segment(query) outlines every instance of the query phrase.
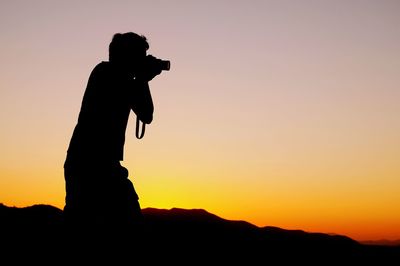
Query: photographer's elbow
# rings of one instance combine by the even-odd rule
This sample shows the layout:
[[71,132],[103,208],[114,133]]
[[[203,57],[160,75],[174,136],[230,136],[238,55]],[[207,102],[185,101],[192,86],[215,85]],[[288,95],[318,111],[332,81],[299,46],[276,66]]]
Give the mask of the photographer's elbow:
[[153,120],[153,115],[149,115],[147,116],[143,116],[138,118],[142,121],[142,122],[146,124],[150,124]]

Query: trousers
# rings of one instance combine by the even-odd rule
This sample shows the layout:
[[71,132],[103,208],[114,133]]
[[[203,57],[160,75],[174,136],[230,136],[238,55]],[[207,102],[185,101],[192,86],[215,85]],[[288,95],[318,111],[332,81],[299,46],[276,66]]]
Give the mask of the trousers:
[[66,161],[64,168],[64,172],[66,192],[64,212],[65,220],[70,224],[78,226],[87,226],[92,228],[101,227],[116,228],[127,227],[141,223],[143,218],[139,202],[139,198],[132,183],[128,177],[129,174],[127,169],[121,165],[119,161],[115,162],[106,162],[102,161],[94,162],[76,162]]

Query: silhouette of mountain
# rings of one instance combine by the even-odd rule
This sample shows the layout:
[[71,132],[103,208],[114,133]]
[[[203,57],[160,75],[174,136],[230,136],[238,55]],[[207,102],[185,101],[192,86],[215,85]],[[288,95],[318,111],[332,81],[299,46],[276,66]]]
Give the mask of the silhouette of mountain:
[[360,243],[367,245],[375,245],[392,246],[400,246],[400,239],[398,240],[392,240],[382,239],[380,240],[371,240],[363,241]]
[[300,230],[287,230],[275,227],[259,227],[244,221],[232,221],[224,219],[200,209],[188,210],[175,208],[168,210],[149,208],[143,210],[149,230],[160,246],[168,246],[168,251],[177,250],[183,250],[188,254],[195,255],[198,250],[203,250],[207,254],[220,258],[224,261],[241,262],[257,264],[261,261],[279,261],[279,263],[296,263],[301,262],[314,263],[318,265],[323,265],[348,263],[358,265],[362,263],[366,265],[372,262],[382,265],[386,261],[391,261],[400,258],[400,248],[369,246],[363,245],[346,236],[304,232]]
[[[300,230],[287,230],[275,227],[259,227],[244,221],[233,221],[224,219],[201,209],[184,209],[174,208],[169,210],[150,208],[143,209],[144,223],[139,229],[121,234],[113,238],[107,238],[106,230],[96,229],[95,234],[86,236],[94,237],[92,241],[84,238],[85,232],[73,235],[65,226],[61,209],[47,205],[38,205],[22,208],[8,207],[0,203],[0,229],[2,233],[2,243],[7,243],[6,248],[0,258],[5,254],[16,250],[21,254],[27,254],[31,252],[39,261],[43,261],[43,257],[50,258],[47,254],[51,254],[59,259],[64,258],[76,263],[76,254],[70,249],[77,246],[81,247],[85,254],[92,254],[86,258],[93,262],[96,257],[103,263],[106,253],[116,266],[118,258],[144,261],[144,265],[150,265],[161,262],[186,265],[201,264],[213,265],[220,264],[242,263],[246,265],[261,265],[275,262],[281,265],[288,263],[304,263],[316,265],[367,265],[371,264],[380,265],[400,260],[400,247],[376,245],[364,245],[346,236],[304,232]],[[13,259],[22,258],[14,255]],[[119,232],[114,229],[110,232]]]

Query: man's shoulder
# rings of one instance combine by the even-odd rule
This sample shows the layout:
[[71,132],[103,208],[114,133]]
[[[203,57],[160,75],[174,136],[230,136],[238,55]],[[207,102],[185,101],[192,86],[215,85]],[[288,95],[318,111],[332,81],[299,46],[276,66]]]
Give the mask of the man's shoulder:
[[101,61],[103,62],[98,63],[93,69],[91,73],[91,76],[104,76],[102,77],[109,75],[109,74],[112,70],[111,69],[110,63],[105,61]]
[[103,61],[99,63],[94,67],[93,71],[102,71],[109,70],[110,68],[110,62],[106,61]]

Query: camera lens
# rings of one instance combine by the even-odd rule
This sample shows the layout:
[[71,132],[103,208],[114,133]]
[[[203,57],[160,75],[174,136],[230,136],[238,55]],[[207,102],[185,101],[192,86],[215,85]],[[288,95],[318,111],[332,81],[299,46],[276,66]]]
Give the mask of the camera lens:
[[170,61],[166,60],[162,60],[162,70],[165,70],[169,71],[170,69]]

